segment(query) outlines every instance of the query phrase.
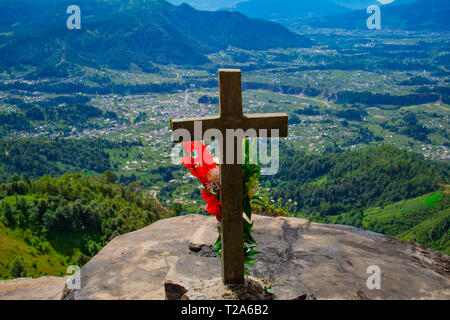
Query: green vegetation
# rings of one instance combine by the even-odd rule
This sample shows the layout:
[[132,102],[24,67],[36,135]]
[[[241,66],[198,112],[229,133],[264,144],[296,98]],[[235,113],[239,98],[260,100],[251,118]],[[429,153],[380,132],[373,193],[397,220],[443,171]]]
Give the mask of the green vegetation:
[[79,174],[68,174],[55,178],[44,176],[36,180],[14,178],[11,182],[0,185],[0,264],[0,278],[6,278],[27,275],[33,276],[50,275],[62,275],[69,264],[83,265],[107,243],[116,236],[142,228],[157,220],[171,216],[171,212],[161,206],[157,200],[143,190],[138,182],[125,186],[114,183],[115,175],[107,170],[102,177],[94,178]]
[[110,168],[110,156],[106,149],[115,148],[119,148],[126,149],[131,146],[140,144],[127,142],[115,143],[100,139],[84,139],[80,140],[68,139],[0,139],[0,182],[6,182],[16,174],[21,175],[25,174],[32,178],[38,178],[44,175],[60,175],[67,172],[92,172],[101,173]]
[[449,228],[450,216],[450,196],[448,188],[444,193],[439,192],[429,194],[409,200],[403,200],[384,207],[375,207],[362,210],[357,210],[334,217],[330,217],[329,222],[350,225],[385,234],[409,241],[413,241],[450,255],[450,232]]
[[[275,204],[275,208],[322,223],[335,223],[349,225],[419,243],[425,246],[450,254],[450,233],[449,229],[450,207],[450,197],[447,185],[450,178],[450,167],[447,162],[427,161],[417,155],[389,146],[385,146],[367,148],[358,151],[341,153],[328,153],[314,156],[296,155],[288,154],[281,164],[280,174],[269,180],[273,196],[278,199]],[[283,210],[284,206],[289,210]]]
[[[407,112],[399,120],[395,121],[395,125],[388,122],[381,123],[381,126],[384,128],[392,131],[412,138],[419,141],[430,143],[428,135],[433,133],[435,130],[429,129],[423,125],[418,122],[418,118],[416,114],[411,112]],[[448,135],[444,130],[443,134],[447,137]]]
[[327,153],[319,155],[297,155],[288,149],[281,161],[279,174],[270,179],[272,194],[275,198],[290,199],[298,203],[298,209],[302,214],[319,221],[324,221],[326,217],[350,211],[356,207],[361,209],[379,205],[385,205],[405,199],[416,197],[439,189],[439,184],[448,184],[450,177],[450,167],[447,162],[427,161],[420,156],[386,145],[377,147],[372,147],[352,152],[336,153]]
[[343,91],[338,94],[337,102],[342,104],[349,103],[360,103],[369,106],[387,105],[402,106],[407,106],[435,102],[439,100],[439,95],[435,94],[414,94],[401,96],[386,94],[374,94],[370,92],[361,92]]
[[48,133],[53,133],[53,131],[61,132],[66,136],[72,133],[76,127],[77,132],[86,129],[95,128],[98,126],[94,121],[98,119],[107,120],[117,120],[117,113],[110,111],[103,111],[86,103],[91,99],[83,95],[76,94],[71,96],[59,96],[42,101],[32,103],[28,103],[18,98],[8,98],[3,101],[13,109],[7,112],[0,112],[0,136],[10,134],[19,131],[37,132],[32,129],[45,127]]

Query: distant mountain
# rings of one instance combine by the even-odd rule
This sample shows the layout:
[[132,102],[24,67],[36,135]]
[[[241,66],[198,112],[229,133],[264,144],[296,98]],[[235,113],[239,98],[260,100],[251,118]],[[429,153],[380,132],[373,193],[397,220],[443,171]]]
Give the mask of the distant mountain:
[[213,10],[211,11],[217,10],[223,8],[230,8],[243,1],[244,0],[167,0],[171,3],[175,5],[179,5],[183,3],[186,3],[195,8],[199,10]]
[[54,68],[53,73],[64,75],[74,64],[78,65],[119,69],[139,68],[145,71],[155,70],[151,62],[162,64],[200,64],[208,62],[206,55],[231,46],[255,50],[282,47],[296,47],[309,46],[312,41],[291,32],[284,27],[275,23],[251,19],[239,13],[198,11],[187,5],[175,6],[163,0],[79,0],[75,2],[81,9],[82,18],[81,30],[68,30],[66,26],[67,15],[66,8],[74,2],[70,0],[41,0],[37,2],[33,0],[18,0],[13,2],[0,0],[0,68],[11,68],[20,69],[30,65],[45,68]]
[[[332,0],[333,2],[337,4],[353,10],[364,9],[371,5],[378,5],[381,7],[383,4],[376,0]],[[392,2],[388,5],[399,5],[414,2],[418,0],[394,0],[394,2]]]
[[329,0],[281,0],[250,0],[237,4],[235,10],[240,12],[253,18],[259,18],[273,20],[279,20],[296,18],[317,17],[344,13],[350,10]]
[[[179,5],[183,3],[186,3],[195,8],[199,10],[217,10],[225,8],[226,9],[235,9],[237,5],[251,0],[168,0],[171,4]],[[376,0],[330,0],[335,4],[353,10],[365,9],[370,5],[376,4],[381,6],[382,4]],[[418,0],[395,0],[388,5],[397,5],[409,3],[417,1]],[[298,0],[294,2],[301,2],[304,0]]]
[[[450,2],[447,0],[419,0],[416,2],[400,5],[387,5],[381,7],[381,19],[382,29],[396,29],[414,31],[446,31],[450,30]],[[311,21],[303,22],[311,27],[353,29],[366,29],[366,21],[369,16],[364,9],[332,17],[312,19]]]

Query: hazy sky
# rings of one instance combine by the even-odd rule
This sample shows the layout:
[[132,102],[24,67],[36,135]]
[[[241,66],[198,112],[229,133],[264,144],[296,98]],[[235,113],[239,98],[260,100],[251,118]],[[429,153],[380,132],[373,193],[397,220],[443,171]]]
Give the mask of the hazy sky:
[[[248,1],[250,0],[166,0],[172,3],[177,5],[185,2],[198,9],[207,10],[215,10],[223,8],[229,8],[235,5],[240,2]],[[372,4],[377,4],[381,5],[390,1],[393,1],[393,4],[401,4],[413,2],[418,0],[357,0],[330,0],[336,3],[352,9],[362,9],[366,8]],[[297,0],[300,1],[314,1],[312,0]],[[273,0],[276,1],[283,1],[281,0]]]
[[229,8],[240,2],[243,2],[243,0],[166,0],[172,3],[177,5],[182,3],[185,2],[198,9],[207,10],[215,10],[223,8]]

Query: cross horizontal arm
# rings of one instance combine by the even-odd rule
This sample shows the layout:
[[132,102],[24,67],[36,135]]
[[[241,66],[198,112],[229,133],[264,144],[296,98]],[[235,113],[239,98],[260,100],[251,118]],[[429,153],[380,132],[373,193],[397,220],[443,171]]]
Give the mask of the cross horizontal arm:
[[274,113],[272,114],[249,114],[244,116],[244,120],[243,129],[246,130],[250,129],[254,129],[258,131],[262,129],[268,129],[267,136],[262,136],[260,132],[258,132],[258,137],[272,137],[271,130],[279,130],[278,137],[288,137],[288,115],[285,113]]
[[199,141],[204,139],[195,137],[194,126],[195,122],[201,122],[202,126],[202,130],[200,133],[202,138],[204,134],[208,129],[219,128],[220,121],[220,117],[214,116],[209,117],[195,118],[188,118],[171,121],[171,128],[174,133],[173,138],[173,142],[178,143],[183,142],[175,133],[176,130],[183,129],[188,131],[191,137],[191,141],[197,140]]
[[[202,122],[201,138],[207,130],[212,129],[217,129],[224,134],[226,133],[226,129],[241,129],[245,131],[251,129],[255,129],[258,137],[265,137],[269,138],[273,136],[271,130],[279,130],[278,137],[287,137],[288,131],[288,115],[285,113],[275,113],[273,114],[250,114],[238,119],[228,120],[216,116],[197,118],[190,118],[177,120],[173,120],[171,124],[172,130],[174,131],[178,129],[184,129],[188,131],[192,140],[198,139],[199,140],[203,140],[195,137],[194,126],[195,122]],[[173,141],[177,143],[182,141],[175,135]],[[258,131],[266,129],[266,135],[265,133]]]

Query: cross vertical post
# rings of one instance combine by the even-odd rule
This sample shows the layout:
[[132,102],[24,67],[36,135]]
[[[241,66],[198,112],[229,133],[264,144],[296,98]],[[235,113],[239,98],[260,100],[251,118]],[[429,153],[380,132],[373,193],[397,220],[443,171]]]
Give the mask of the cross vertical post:
[[[222,220],[221,227],[222,249],[222,274],[224,284],[242,284],[244,281],[244,260],[243,237],[243,188],[242,165],[236,160],[242,155],[238,154],[239,146],[243,143],[237,139],[230,145],[226,144],[228,139],[224,136],[221,148],[220,181],[221,185],[220,198],[222,205]],[[240,70],[219,70],[220,110],[220,118],[224,120],[234,120],[241,119],[243,115],[242,110],[242,100],[241,77]],[[227,155],[227,151],[233,154],[232,160]]]

